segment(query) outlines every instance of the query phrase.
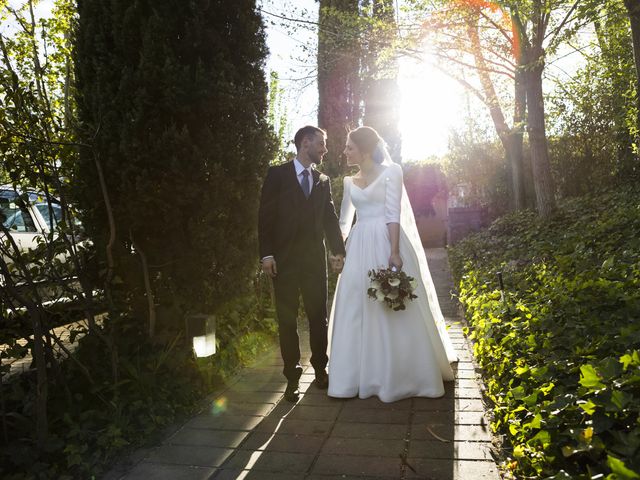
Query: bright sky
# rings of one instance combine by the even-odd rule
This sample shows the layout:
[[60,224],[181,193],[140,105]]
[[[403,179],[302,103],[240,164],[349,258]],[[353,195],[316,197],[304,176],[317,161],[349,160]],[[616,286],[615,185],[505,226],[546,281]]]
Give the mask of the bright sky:
[[[460,123],[464,117],[465,92],[458,84],[427,64],[408,59],[401,59],[400,64],[399,86],[401,92],[400,125],[403,141],[403,161],[421,160],[433,155],[441,155],[447,151],[449,132],[453,126]],[[289,117],[294,131],[300,124],[317,124],[317,85],[314,79],[306,77],[315,75],[313,64],[315,60],[315,51],[305,52],[302,45],[306,43],[315,47],[317,33],[304,28],[292,33],[281,26],[277,20],[266,13],[268,42],[270,53],[267,68],[278,72],[286,91]],[[306,13],[305,18],[311,21],[317,21],[318,3],[312,0],[262,0],[263,9],[268,12],[297,18]],[[276,25],[270,24],[269,19],[276,20]],[[304,65],[301,59],[305,59],[308,64]]]
[[[459,84],[425,62],[401,58],[399,81],[401,94],[400,117],[400,128],[403,139],[403,161],[421,160],[434,155],[438,156],[446,153],[450,131],[454,128],[463,128],[466,117],[467,93]],[[317,124],[317,107],[318,99],[315,63],[315,49],[317,34],[314,27],[291,29],[282,25],[282,21],[264,13],[267,30],[267,41],[270,52],[267,64],[267,71],[278,71],[284,91],[292,135],[299,126],[306,124]],[[314,0],[257,0],[265,11],[278,15],[305,19],[311,22],[317,21],[318,3]],[[577,54],[550,65],[547,74],[566,78],[576,67]],[[50,10],[54,0],[41,0],[36,7],[36,16],[46,15]],[[22,5],[25,0],[9,0],[12,6]],[[0,32],[11,28],[11,21],[0,26]],[[293,27],[297,23],[287,23]]]

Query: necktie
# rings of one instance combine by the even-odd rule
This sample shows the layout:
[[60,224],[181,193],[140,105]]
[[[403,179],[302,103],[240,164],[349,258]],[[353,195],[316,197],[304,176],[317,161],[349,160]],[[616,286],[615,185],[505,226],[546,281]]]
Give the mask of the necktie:
[[301,172],[303,177],[302,180],[301,184],[302,190],[306,198],[309,198],[310,194],[309,175],[309,173],[307,169],[305,169]]

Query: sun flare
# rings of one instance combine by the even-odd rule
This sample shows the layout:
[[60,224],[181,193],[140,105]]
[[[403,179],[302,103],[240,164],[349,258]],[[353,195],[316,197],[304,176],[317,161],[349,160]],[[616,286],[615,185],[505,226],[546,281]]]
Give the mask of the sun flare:
[[406,59],[400,62],[399,84],[401,93],[400,118],[400,129],[402,133],[403,151],[403,160],[406,162],[423,160],[431,156],[440,156],[446,152],[451,129],[460,123],[463,113],[465,93],[462,87],[454,80],[448,77],[436,68],[428,61],[421,62]]

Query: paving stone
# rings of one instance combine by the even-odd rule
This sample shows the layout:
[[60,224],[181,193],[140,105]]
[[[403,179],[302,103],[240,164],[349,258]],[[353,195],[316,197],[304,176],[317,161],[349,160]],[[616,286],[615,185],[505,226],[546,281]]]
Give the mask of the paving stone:
[[480,383],[475,379],[458,379],[454,382],[453,382],[456,388],[480,388]]
[[406,425],[408,422],[410,414],[410,410],[390,410],[379,408],[374,408],[372,409],[344,409],[340,414],[337,421],[340,422],[378,423],[402,424]]
[[327,406],[297,406],[287,416],[288,419],[305,420],[336,420],[341,409],[341,405]]
[[455,369],[459,372],[463,370],[470,370],[475,371],[475,367],[473,363],[470,361],[460,361],[456,364]]
[[402,439],[356,439],[336,437],[330,437],[326,442],[322,448],[322,454],[351,455],[359,456],[368,455],[383,457],[391,457],[395,459],[404,452],[406,442]]
[[258,366],[248,367],[246,375],[265,375],[275,379],[276,379],[278,374],[283,379],[282,367],[281,363],[277,365],[271,365],[267,366],[262,364]]
[[216,470],[215,468],[207,467],[188,466],[180,465],[163,465],[143,462],[134,467],[124,478],[124,480],[147,480],[151,479],[156,480],[208,480]]
[[306,472],[314,461],[315,455],[313,454],[282,452],[240,450],[225,464],[225,468],[256,471],[263,471],[283,473],[302,473]]
[[[460,360],[453,367],[456,379],[445,383],[445,396],[436,399],[416,398],[385,404],[376,397],[365,399],[334,399],[315,386],[315,371],[310,365],[309,338],[305,322],[301,322],[300,334],[303,373],[300,382],[301,397],[297,403],[284,402],[283,394],[286,387],[279,350],[276,346],[210,398],[206,408],[177,431],[170,431],[161,446],[131,458],[129,464],[139,462],[126,479],[172,479],[339,480],[380,480],[420,478],[426,480],[498,480],[498,471],[492,459],[491,435],[482,400],[480,372],[471,353],[472,344],[462,330],[467,324],[459,317],[460,309],[456,298],[452,298],[452,283],[445,249],[428,250],[430,266],[451,339]],[[120,479],[128,466],[122,462],[119,472],[114,469],[109,479]],[[403,457],[408,447],[408,458]]]
[[442,397],[437,399],[416,398],[413,405],[415,410],[419,411],[423,410],[440,411],[452,411],[456,410],[463,411],[484,411],[484,406],[481,400],[477,399],[455,398],[454,399]]
[[240,377],[240,381],[260,384],[265,383],[273,383],[282,382],[286,383],[286,379],[281,372],[283,370],[280,368],[276,368],[274,369],[251,369],[246,373],[242,374]]
[[305,480],[397,480],[398,476],[389,477],[375,476],[349,475],[342,474],[338,475],[320,475],[312,474],[305,477]]
[[330,431],[334,422],[327,420],[304,420],[267,418],[263,422],[256,426],[255,431],[269,433],[281,433],[305,435],[324,435]]
[[164,441],[165,444],[180,445],[186,445],[207,446],[229,448],[237,448],[249,433],[246,431],[224,431],[207,429],[189,428],[185,427]]
[[233,392],[252,392],[250,393],[259,392],[284,392],[287,385],[286,381],[275,382],[255,383],[248,381],[244,380],[240,382],[229,387],[228,391]]
[[154,450],[145,460],[145,462],[151,463],[174,464],[207,467],[216,467],[220,465],[233,453],[233,449],[204,446],[196,446],[192,445],[188,446],[180,445],[163,445]]
[[488,427],[484,427],[477,425],[454,425],[448,424],[429,424],[421,426],[415,426],[411,430],[411,438],[419,440],[425,439],[428,440],[438,440],[442,439],[450,441],[478,441],[491,442],[491,437],[490,432]]
[[478,375],[475,370],[461,370],[457,372],[456,373],[456,377],[462,379],[476,379]]
[[407,463],[413,467],[416,471],[415,473],[408,468],[406,479],[419,478],[425,480],[499,480],[499,475],[494,462],[486,461],[456,461],[432,459],[424,459],[408,458]]
[[336,423],[331,433],[331,437],[361,438],[362,439],[404,439],[407,435],[407,425],[389,424],[356,423],[346,422],[344,423]]
[[486,419],[484,412],[472,411],[440,412],[438,411],[418,411],[420,412],[415,412],[412,418],[412,423],[413,427],[434,424],[454,423],[461,425],[475,425],[488,426],[488,422]]
[[372,456],[362,456],[322,454],[318,458],[311,471],[312,474],[325,475],[366,476],[382,476],[399,478],[401,471],[401,462],[400,458],[392,460],[388,458],[384,458]]
[[358,398],[345,400],[344,406],[344,410],[376,409],[393,410],[407,410],[411,408],[412,402],[411,398],[389,403],[382,402],[378,397],[371,397],[366,399],[360,399]]
[[304,474],[287,473],[279,472],[268,472],[260,470],[254,470],[220,469],[213,478],[216,480],[302,480],[306,478]]
[[247,403],[231,402],[219,399],[210,403],[202,413],[203,414],[219,415],[223,414],[228,416],[232,415],[259,416],[265,416],[274,409],[276,403]]
[[474,388],[455,388],[455,397],[459,398],[468,399],[482,399],[482,392],[478,386]]
[[275,434],[253,432],[239,448],[249,450],[267,450],[271,452],[280,452],[305,453],[314,454],[319,452],[325,440],[325,435],[306,435],[284,434],[279,433]]
[[223,415],[201,414],[188,421],[185,426],[189,428],[214,429],[221,430],[244,430],[249,431],[255,428],[263,419],[263,417],[253,416],[229,415]]
[[456,352],[458,359],[459,362],[472,362],[474,361],[474,357],[469,353],[467,349],[458,349]]
[[235,403],[271,403],[276,404],[282,399],[282,393],[278,392],[249,392],[227,391],[217,399],[224,401],[231,405]]
[[492,444],[485,442],[470,442],[464,441],[446,442],[442,442],[438,440],[412,440],[410,443],[408,457],[421,458],[469,460],[492,460],[491,450]]
[[327,396],[326,391],[324,391],[321,393],[315,392],[311,389],[305,393],[297,403],[297,405],[302,406],[324,406],[341,405],[348,401],[344,399],[338,399]]

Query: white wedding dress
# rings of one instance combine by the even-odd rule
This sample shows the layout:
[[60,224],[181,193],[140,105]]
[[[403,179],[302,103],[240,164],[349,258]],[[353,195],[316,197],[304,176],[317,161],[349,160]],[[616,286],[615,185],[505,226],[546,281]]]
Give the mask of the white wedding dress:
[[[439,397],[444,394],[444,382],[454,378],[450,363],[458,360],[448,335],[408,199],[403,184],[401,166],[387,162],[381,175],[364,189],[355,185],[350,177],[344,178],[344,194],[341,206],[340,225],[344,237],[348,237],[345,264],[337,284],[329,324],[329,396],[342,398],[378,396],[385,403],[416,396]],[[405,311],[393,311],[384,304],[368,297],[369,270],[389,267],[390,241],[387,223],[400,222],[400,255],[403,261],[403,271],[419,281],[415,293],[418,298],[407,302]],[[353,216],[357,211],[357,221],[351,230]]]

